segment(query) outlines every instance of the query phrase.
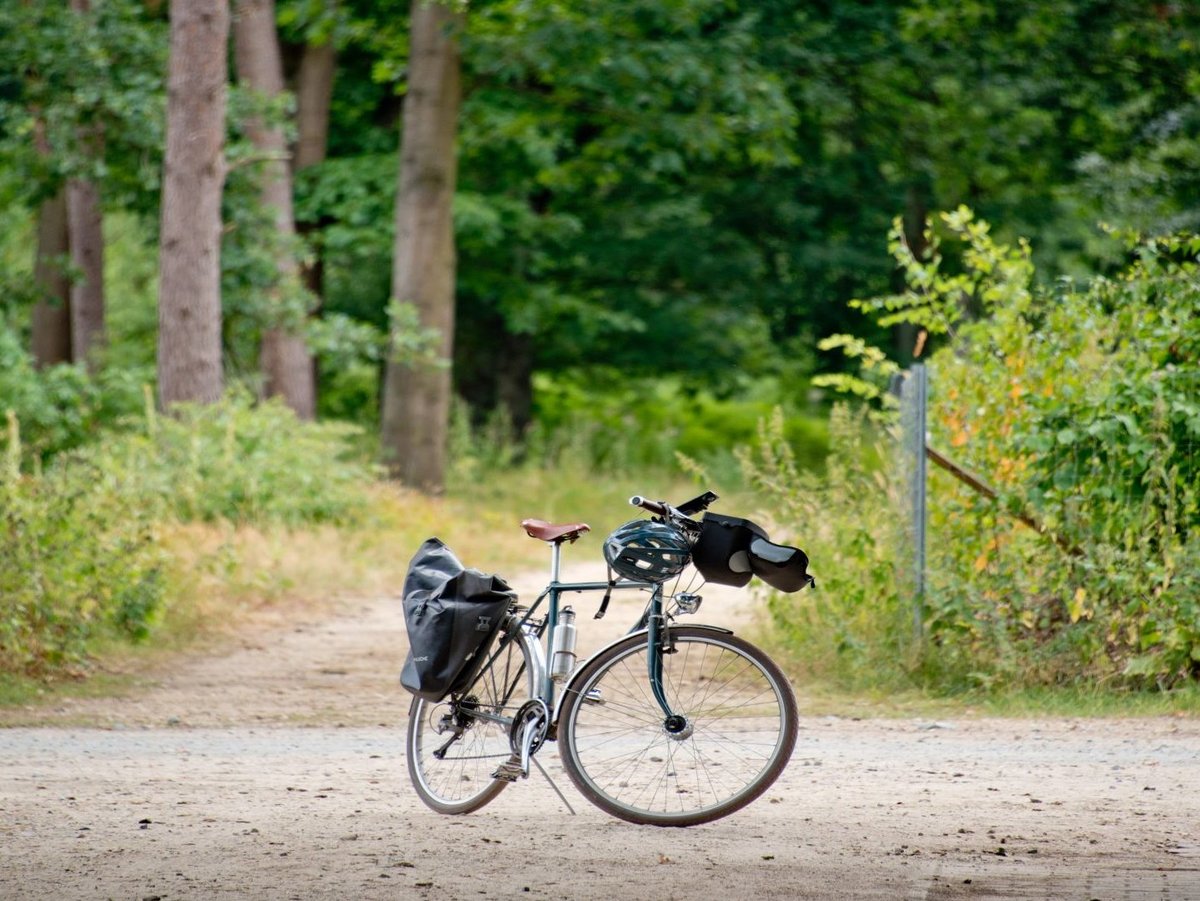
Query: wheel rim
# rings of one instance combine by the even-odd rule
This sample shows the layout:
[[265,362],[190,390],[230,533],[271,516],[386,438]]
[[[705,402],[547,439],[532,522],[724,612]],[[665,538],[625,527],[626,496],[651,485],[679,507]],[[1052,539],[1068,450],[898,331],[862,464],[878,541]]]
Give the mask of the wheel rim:
[[[463,698],[457,701],[450,699],[435,703],[419,700],[412,711],[409,734],[410,771],[418,790],[427,801],[442,807],[466,806],[491,792],[499,791],[504,784],[491,779],[496,767],[510,756],[509,731],[513,716],[528,694],[528,674],[519,640],[508,642],[491,669],[481,675]],[[457,729],[462,729],[459,739],[448,746],[442,759],[435,757],[434,752],[444,747]]]
[[[777,676],[719,637],[690,636],[676,640],[676,652],[663,656],[663,686],[673,710],[687,719],[686,728],[667,723],[648,686],[645,644],[638,643],[578,687],[584,699],[573,706],[571,752],[583,783],[616,809],[665,821],[703,817],[705,813],[740,806],[761,791],[763,781],[786,751],[789,737],[785,691]],[[599,701],[586,699],[588,692],[599,691]]]

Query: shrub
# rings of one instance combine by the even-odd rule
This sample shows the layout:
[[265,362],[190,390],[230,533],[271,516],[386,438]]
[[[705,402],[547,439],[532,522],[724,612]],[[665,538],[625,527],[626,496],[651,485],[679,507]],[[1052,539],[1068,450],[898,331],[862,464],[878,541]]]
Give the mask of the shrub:
[[153,519],[148,510],[128,503],[124,488],[94,466],[80,464],[41,476],[20,476],[14,464],[15,418],[10,418],[10,467],[0,477],[0,670],[37,675],[71,666],[84,658],[89,642],[100,635],[114,633],[136,641],[146,636],[164,597],[164,556],[156,543]]
[[828,434],[823,421],[796,408],[796,394],[766,378],[735,397],[718,397],[703,391],[689,392],[674,379],[617,380],[606,386],[591,381],[582,385],[568,378],[536,377],[537,426],[529,441],[533,452],[553,461],[563,453],[574,454],[601,472],[638,467],[670,467],[679,452],[713,469],[731,469],[733,449],[754,440],[758,421],[770,415],[774,407],[783,403],[789,414],[783,427],[786,439],[802,468],[818,468],[828,450]]
[[232,397],[211,406],[181,408],[175,416],[158,418],[150,407],[143,422],[103,434],[89,445],[59,455],[40,473],[22,475],[15,414],[9,413],[10,431],[5,471],[0,477],[0,670],[42,676],[82,662],[95,638],[112,633],[136,641],[148,635],[158,612],[170,599],[169,561],[156,531],[165,520],[276,524],[291,527],[314,523],[347,523],[365,509],[374,470],[347,450],[353,428],[302,423],[280,403],[253,405],[247,397]]
[[[993,242],[987,225],[963,208],[942,218],[958,254],[955,270],[943,259],[939,235],[929,232],[929,255],[919,260],[906,247],[897,224],[892,246],[909,285],[905,293],[856,304],[876,313],[883,325],[909,321],[946,338],[929,360],[931,441],[996,487],[999,502],[982,497],[941,472],[931,476],[925,626],[927,641],[920,671],[942,686],[1055,684],[1098,679],[1121,685],[1169,687],[1200,676],[1200,344],[1199,237],[1131,242],[1133,262],[1122,272],[1076,285],[1037,286],[1029,246],[1007,247]],[[885,480],[872,493],[883,513],[852,509],[846,527],[850,546],[861,514],[879,520],[899,514]],[[885,361],[850,338],[838,341],[872,365],[865,378],[889,371]],[[892,622],[891,602],[875,602],[873,622]],[[846,383],[864,397],[879,397],[878,387],[849,378]],[[870,573],[877,563],[869,553],[850,563]],[[1015,513],[1039,522],[1043,535],[1024,527]]]
[[[1029,512],[1076,554],[1063,554],[1055,544],[1015,525],[957,487],[941,489],[935,529],[958,531],[954,542],[935,541],[943,577],[931,634],[964,634],[971,655],[991,660],[1004,679],[1060,682],[1084,676],[1165,686],[1200,675],[1200,294],[1196,287],[1200,239],[1158,239],[1134,244],[1135,261],[1116,276],[1039,290],[1032,285],[1033,266],[992,266],[994,260],[1028,254],[992,244],[985,226],[966,216],[948,219],[954,237],[965,245],[964,256],[982,317],[960,324],[952,349],[941,351],[930,361],[936,385],[931,415],[935,439],[995,483],[1008,510]],[[929,278],[933,263],[911,266],[910,279]]]
[[0,414],[11,409],[20,420],[27,461],[42,461],[96,438],[102,429],[124,415],[136,412],[141,406],[142,386],[150,374],[137,369],[107,369],[97,376],[89,376],[82,366],[62,364],[36,370],[17,332],[0,324]]
[[65,466],[83,462],[125,485],[133,501],[182,521],[229,521],[291,525],[349,521],[364,507],[366,485],[375,479],[375,470],[352,453],[347,443],[358,433],[354,427],[343,424],[302,422],[278,400],[256,404],[246,395],[232,395],[219,403],[201,406],[180,405],[169,418],[147,411],[145,428],[111,434],[63,462]]

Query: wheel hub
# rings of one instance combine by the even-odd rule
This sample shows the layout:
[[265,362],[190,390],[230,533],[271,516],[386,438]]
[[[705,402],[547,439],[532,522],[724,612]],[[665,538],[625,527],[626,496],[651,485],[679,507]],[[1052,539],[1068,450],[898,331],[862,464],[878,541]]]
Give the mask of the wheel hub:
[[694,731],[694,726],[686,717],[676,714],[665,718],[663,726],[663,731],[672,739],[678,741],[683,741],[690,737]]
[[459,700],[454,707],[454,727],[460,731],[470,728],[475,722],[474,712],[479,706],[478,699],[472,694]]

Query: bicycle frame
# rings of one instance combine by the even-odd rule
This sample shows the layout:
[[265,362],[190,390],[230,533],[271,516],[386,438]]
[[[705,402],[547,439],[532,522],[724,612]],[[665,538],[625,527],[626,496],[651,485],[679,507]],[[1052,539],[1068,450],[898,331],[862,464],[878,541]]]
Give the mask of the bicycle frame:
[[606,581],[590,582],[561,582],[561,543],[554,543],[551,548],[550,582],[526,612],[517,627],[524,630],[543,601],[549,601],[545,624],[537,630],[529,646],[536,695],[552,713],[550,723],[557,723],[563,697],[556,697],[556,686],[549,672],[546,650],[553,647],[555,630],[559,627],[561,595],[568,593],[595,593],[613,590],[651,590],[651,596],[642,615],[629,631],[629,635],[646,628],[648,633],[648,676],[653,694],[665,717],[676,716],[668,703],[662,684],[662,644],[661,637],[665,620],[663,613],[663,588],[661,583],[647,582],[619,579],[612,583]]

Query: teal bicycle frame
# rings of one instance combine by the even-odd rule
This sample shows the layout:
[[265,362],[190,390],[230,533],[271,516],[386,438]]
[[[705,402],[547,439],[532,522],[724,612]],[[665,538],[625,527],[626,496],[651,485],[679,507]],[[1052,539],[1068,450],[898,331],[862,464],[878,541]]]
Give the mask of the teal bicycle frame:
[[[646,629],[648,634],[648,676],[652,692],[665,717],[677,717],[666,697],[662,682],[662,636],[665,619],[663,612],[663,588],[661,583],[645,582],[622,579],[611,582],[563,582],[560,578],[562,544],[557,542],[550,547],[552,552],[550,582],[525,613],[519,623],[519,628],[524,629],[544,600],[549,600],[545,625],[537,630],[539,641],[532,643],[541,654],[535,655],[533,683],[537,689],[537,695],[554,714],[550,722],[557,722],[560,699],[556,699],[556,687],[547,664],[547,651],[553,648],[555,631],[559,626],[561,597],[569,593],[596,593],[614,590],[651,590],[651,596],[642,615],[629,631],[628,635]],[[546,651],[542,648],[542,637]]]

